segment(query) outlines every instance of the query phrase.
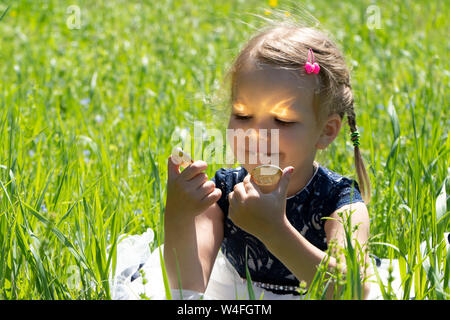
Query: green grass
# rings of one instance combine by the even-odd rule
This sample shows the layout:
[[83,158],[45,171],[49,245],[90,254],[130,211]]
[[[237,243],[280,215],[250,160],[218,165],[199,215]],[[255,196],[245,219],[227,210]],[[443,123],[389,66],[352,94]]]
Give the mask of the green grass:
[[[217,90],[232,59],[262,20],[248,13],[263,14],[267,1],[79,1],[81,29],[69,29],[66,23],[70,15],[66,10],[74,1],[0,1],[0,76],[0,286],[0,299],[109,299],[108,270],[115,265],[115,246],[121,233],[143,233],[149,226],[155,231],[156,239],[152,249],[163,241],[162,227],[167,177],[166,163],[172,147],[171,136],[176,129],[193,128],[193,120],[203,121],[208,128],[226,129],[228,114],[215,112],[210,100]],[[306,8],[333,34],[343,50],[351,67],[362,153],[372,184],[372,201],[368,207],[371,220],[371,251],[378,256],[399,259],[406,288],[414,287],[417,299],[449,299],[450,259],[442,244],[443,231],[449,231],[448,191],[449,187],[448,84],[449,80],[448,3],[444,1],[377,1],[381,16],[381,29],[368,29],[366,11],[371,1],[335,1],[307,1]],[[341,133],[328,150],[318,154],[318,161],[332,170],[356,179],[348,127],[344,125]],[[421,241],[427,241],[431,267],[424,266],[425,253],[418,250]],[[348,281],[349,288],[339,298],[355,297]],[[211,177],[220,166],[212,164],[206,172]],[[322,292],[318,288],[310,298],[322,298]]]

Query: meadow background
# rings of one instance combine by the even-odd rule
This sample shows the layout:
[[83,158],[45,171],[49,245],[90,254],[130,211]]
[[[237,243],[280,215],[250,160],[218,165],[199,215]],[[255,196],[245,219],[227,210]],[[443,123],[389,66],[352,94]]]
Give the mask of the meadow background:
[[[115,263],[115,246],[120,233],[139,234],[152,227],[157,237],[152,249],[163,239],[161,222],[164,213],[168,157],[172,149],[171,136],[175,131],[193,129],[193,121],[201,121],[208,127],[225,130],[228,119],[227,112],[216,113],[212,101],[234,56],[263,20],[253,15],[269,16],[273,6],[280,10],[296,2],[243,0],[223,1],[131,1],[8,1],[0,0],[0,190],[0,299],[110,299],[108,273]],[[410,290],[413,278],[416,299],[449,299],[450,258],[443,245],[443,233],[449,230],[448,189],[450,139],[448,135],[449,29],[447,1],[336,1],[316,0],[298,3],[318,19],[323,27],[332,33],[345,54],[352,73],[358,127],[361,133],[361,150],[371,182],[372,200],[368,207],[371,220],[371,251],[380,257],[400,259],[404,284]],[[319,153],[317,160],[332,170],[356,179],[348,126],[344,125],[339,136],[326,151]],[[70,5],[80,8],[80,27],[73,28]],[[368,14],[371,4],[380,14],[380,24],[374,27]],[[418,247],[424,240],[427,244],[431,265],[422,264],[427,253]],[[211,163],[207,171],[210,178],[221,165]],[[403,298],[387,294],[386,298]]]

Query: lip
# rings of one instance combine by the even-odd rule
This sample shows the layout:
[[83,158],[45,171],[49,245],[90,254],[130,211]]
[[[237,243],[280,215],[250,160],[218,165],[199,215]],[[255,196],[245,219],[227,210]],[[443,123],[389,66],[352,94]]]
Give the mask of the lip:
[[278,155],[281,153],[263,153],[255,152],[251,152],[248,150],[245,151],[245,152],[252,155],[263,155],[268,156],[275,155],[279,154]]

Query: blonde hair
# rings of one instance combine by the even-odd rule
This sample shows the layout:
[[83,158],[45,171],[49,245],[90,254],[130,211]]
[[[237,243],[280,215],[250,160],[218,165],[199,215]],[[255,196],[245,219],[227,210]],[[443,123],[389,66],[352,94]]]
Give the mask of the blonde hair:
[[[279,24],[266,26],[250,39],[238,54],[225,76],[225,81],[231,80],[231,101],[234,101],[236,92],[235,83],[240,70],[250,62],[274,65],[299,72],[301,76],[306,75],[304,67],[307,60],[309,48],[313,49],[315,60],[321,68],[318,74],[318,87],[315,91],[314,110],[318,124],[322,123],[329,115],[337,113],[342,119],[347,113],[347,120],[351,133],[357,131],[354,101],[350,79],[350,73],[342,53],[326,34],[316,28],[301,26],[291,23],[277,23]],[[358,146],[356,144],[354,151],[355,166],[362,196],[366,204],[370,202],[370,181]]]

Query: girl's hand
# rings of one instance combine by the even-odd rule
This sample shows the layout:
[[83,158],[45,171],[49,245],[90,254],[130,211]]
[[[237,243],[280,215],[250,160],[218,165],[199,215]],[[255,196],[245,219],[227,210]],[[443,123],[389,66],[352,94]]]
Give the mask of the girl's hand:
[[196,161],[180,172],[179,165],[174,164],[171,155],[168,159],[168,173],[167,190],[166,209],[165,213],[166,219],[174,219],[182,222],[186,218],[192,218],[204,211],[221,197],[221,189],[215,188],[214,181],[209,181],[206,173],[200,172],[207,168],[207,163],[201,160]]
[[247,232],[252,234],[262,241],[269,240],[275,236],[289,223],[285,213],[287,192],[289,181],[293,171],[294,167],[288,167],[283,170],[283,174],[277,187],[272,193],[262,193],[260,188],[250,179],[250,175],[247,175],[242,182],[235,185],[234,190],[228,195],[229,205],[229,217],[233,222],[236,225]]

